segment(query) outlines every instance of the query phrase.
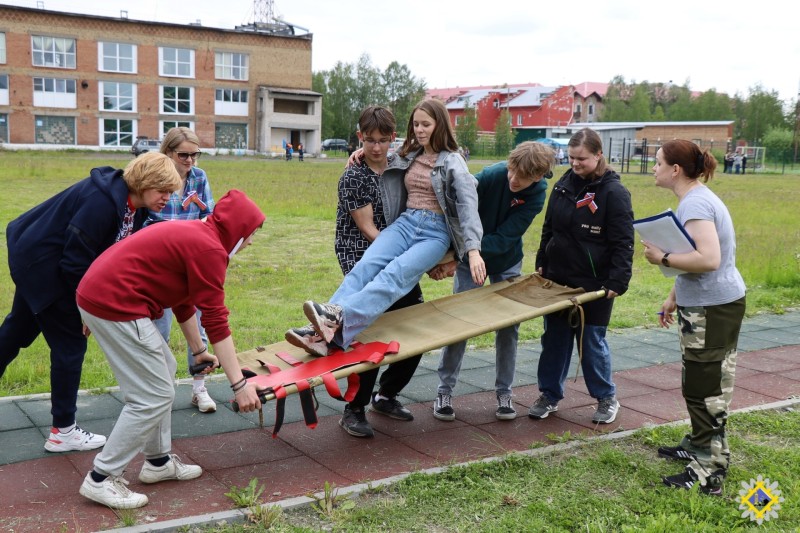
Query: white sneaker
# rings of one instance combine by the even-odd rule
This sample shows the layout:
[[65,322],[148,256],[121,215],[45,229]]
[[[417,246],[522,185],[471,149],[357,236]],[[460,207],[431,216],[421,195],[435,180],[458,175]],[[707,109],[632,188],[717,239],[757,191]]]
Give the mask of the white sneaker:
[[202,473],[202,467],[195,465],[189,465],[182,463],[180,459],[174,454],[170,454],[170,459],[167,463],[160,467],[156,467],[146,460],[139,475],[139,480],[144,483],[156,483],[161,481],[174,479],[181,480],[189,480],[199,477]]
[[133,492],[127,488],[128,481],[121,477],[109,477],[99,483],[94,481],[89,473],[85,478],[79,490],[80,494],[89,499],[115,509],[132,509],[142,507],[148,503],[148,499],[146,495]]
[[51,428],[50,435],[44,446],[45,450],[51,452],[82,451],[95,449],[103,446],[106,442],[106,437],[88,432],[76,425],[72,430],[67,433],[62,433],[55,427]]
[[193,392],[191,403],[198,407],[199,411],[203,413],[216,412],[216,404],[208,393],[207,389],[204,387],[197,391]]

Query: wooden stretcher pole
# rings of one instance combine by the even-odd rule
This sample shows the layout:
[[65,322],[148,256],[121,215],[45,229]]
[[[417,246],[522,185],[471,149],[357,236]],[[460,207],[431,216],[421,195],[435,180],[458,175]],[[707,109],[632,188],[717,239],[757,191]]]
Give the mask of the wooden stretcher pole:
[[[564,300],[544,307],[538,307],[529,314],[523,314],[516,317],[512,320],[493,325],[487,328],[482,328],[478,331],[473,330],[462,338],[456,338],[452,342],[458,342],[529,320],[541,316],[573,307],[573,299],[578,305],[607,296],[605,290],[599,290],[579,294],[568,300]],[[360,373],[375,368],[373,363],[360,363],[341,369],[337,370],[332,373],[336,379],[344,378],[353,373]],[[310,387],[314,388],[323,384],[322,377],[313,377],[308,379]],[[292,384],[285,387],[287,395],[297,393],[297,385]],[[275,399],[275,394],[267,393],[260,396],[263,403]],[[424,353],[434,349],[441,348],[441,346],[430,346],[419,353]],[[408,354],[408,358],[419,354]]]

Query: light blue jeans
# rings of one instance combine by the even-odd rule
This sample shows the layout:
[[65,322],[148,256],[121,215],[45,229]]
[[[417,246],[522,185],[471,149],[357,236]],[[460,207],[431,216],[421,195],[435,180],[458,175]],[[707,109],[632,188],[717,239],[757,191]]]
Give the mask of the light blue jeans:
[[378,237],[367,249],[363,257],[345,277],[342,283],[329,301],[343,307],[343,324],[334,337],[334,343],[344,349],[348,348],[356,336],[365,329],[394,303],[408,293],[419,281],[424,274],[438,263],[450,247],[450,235],[443,215],[426,210],[407,209],[399,218],[380,233]]
[[[166,342],[169,343],[171,328],[173,320],[173,313],[171,308],[166,308],[162,317],[152,321]],[[198,309],[196,313],[196,317],[201,337],[204,344],[208,345],[208,339],[205,331],[201,324],[201,311]],[[195,361],[191,349],[187,344],[187,360],[188,368],[195,364]],[[198,373],[198,379],[204,377]]]
[[[510,395],[514,378],[519,326],[518,324],[495,331],[496,373],[495,388],[497,395]],[[438,369],[439,380],[438,393],[450,395],[455,388],[466,348],[468,342],[464,341],[444,347],[441,352]],[[460,263],[457,268],[454,281],[454,293],[464,292],[479,287],[473,281],[468,263]],[[492,274],[488,276],[491,283],[497,283],[521,275],[522,261],[504,271],[498,274]]]
[[[554,404],[564,398],[564,385],[568,376],[575,338],[581,332],[570,325],[567,312],[544,315],[544,332],[541,338],[542,352],[539,359],[538,370],[538,384],[540,391]],[[585,325],[583,337],[583,354],[581,366],[587,390],[592,397],[599,400],[615,396],[616,388],[612,379],[611,356],[609,347],[605,338],[607,326]]]

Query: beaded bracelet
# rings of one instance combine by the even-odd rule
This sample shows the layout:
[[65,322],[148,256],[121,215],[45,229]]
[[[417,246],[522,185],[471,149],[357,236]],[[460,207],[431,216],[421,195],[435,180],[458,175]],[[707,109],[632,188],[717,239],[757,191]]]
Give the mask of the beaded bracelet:
[[206,344],[204,344],[202,349],[200,351],[192,353],[192,356],[195,357],[199,355],[200,355],[208,350],[208,348]]

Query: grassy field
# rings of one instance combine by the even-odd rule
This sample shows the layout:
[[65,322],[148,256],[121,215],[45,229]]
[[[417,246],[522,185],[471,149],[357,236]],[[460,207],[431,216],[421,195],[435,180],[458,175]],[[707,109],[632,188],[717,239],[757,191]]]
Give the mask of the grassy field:
[[[210,527],[202,531],[221,533],[260,531],[298,532],[315,531],[453,532],[620,532],[687,533],[758,530],[783,532],[800,531],[800,507],[796,496],[800,491],[800,413],[793,409],[732,414],[727,425],[733,460],[721,498],[702,495],[697,490],[687,491],[663,487],[660,477],[679,473],[684,463],[655,459],[657,446],[676,444],[689,428],[684,425],[665,426],[640,430],[619,440],[584,440],[578,435],[551,435],[551,441],[574,444],[565,449],[527,456],[518,454],[503,455],[496,461],[451,468],[438,474],[415,473],[399,482],[370,490],[350,499],[337,493],[332,511],[323,513],[310,506],[281,513],[267,507],[260,515],[252,515],[257,523]],[[777,482],[783,500],[775,518],[758,525],[739,510],[741,485],[759,477]]]
[[[234,258],[228,271],[227,298],[236,345],[241,350],[282,340],[285,329],[305,322],[300,303],[309,298],[323,300],[333,293],[342,278],[333,250],[333,241],[337,180],[344,166],[344,160],[285,161],[227,157],[206,157],[199,164],[208,173],[216,198],[233,187],[246,191],[268,215],[264,228],[257,236],[253,246]],[[778,312],[800,304],[800,226],[794,199],[800,191],[800,175],[721,175],[709,185],[727,203],[737,227],[738,265],[748,286],[748,316],[761,312]],[[4,229],[11,219],[88,175],[89,168],[107,165],[122,168],[131,158],[124,154],[65,152],[0,152],[0,314],[9,310],[14,289],[8,273]],[[629,292],[616,302],[611,328],[644,326],[655,327],[655,313],[672,283],[644,260],[640,245],[636,250],[633,278]],[[49,364],[47,347],[41,338],[19,356],[0,380],[0,397],[49,391]],[[632,193],[636,217],[645,217],[678,205],[672,193],[654,187],[651,175],[624,174],[623,181]],[[81,388],[94,388],[114,385],[113,377],[97,345],[90,340]],[[539,239],[542,218],[538,216],[525,238],[524,274],[533,272],[533,259]],[[423,292],[428,300],[451,293],[452,281],[437,282],[424,278]],[[541,320],[532,320],[522,325],[521,340],[536,339],[541,333]],[[183,341],[180,335],[173,335],[173,349],[183,351]],[[492,161],[470,161],[473,173]],[[490,342],[490,335],[473,340],[481,346]],[[557,174],[567,169],[559,166]]]

